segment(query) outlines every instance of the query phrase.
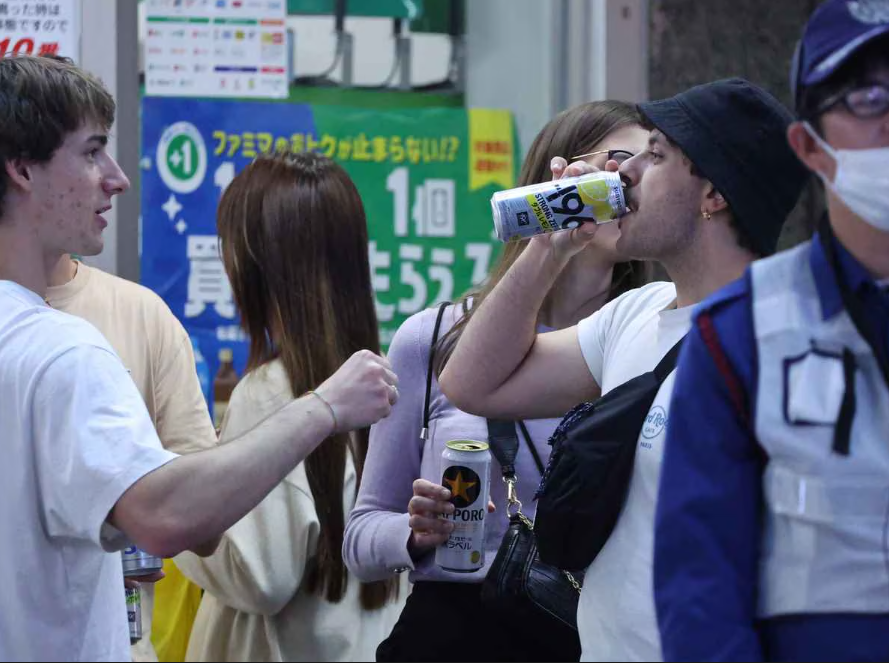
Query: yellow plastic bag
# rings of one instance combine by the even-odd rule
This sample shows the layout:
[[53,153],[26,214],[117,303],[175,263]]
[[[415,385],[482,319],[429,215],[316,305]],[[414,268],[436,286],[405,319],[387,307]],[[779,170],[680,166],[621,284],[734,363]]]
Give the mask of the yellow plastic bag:
[[155,585],[155,597],[151,640],[161,663],[180,663],[184,661],[193,624],[202,597],[202,589],[186,578],[170,559],[165,559],[164,564],[165,579]]

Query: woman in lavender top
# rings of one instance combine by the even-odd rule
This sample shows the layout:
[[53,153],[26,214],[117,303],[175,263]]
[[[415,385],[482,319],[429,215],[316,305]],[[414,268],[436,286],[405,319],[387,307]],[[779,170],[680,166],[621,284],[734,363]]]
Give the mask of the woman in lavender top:
[[[488,516],[485,529],[486,566],[475,573],[452,573],[435,566],[435,548],[446,541],[451,523],[436,516],[451,509],[448,492],[440,484],[440,461],[446,441],[457,439],[488,440],[487,420],[458,410],[442,394],[433,374],[428,439],[421,439],[427,371],[437,309],[428,309],[409,318],[397,331],[387,355],[399,379],[400,399],[389,416],[373,427],[361,487],[345,532],[343,555],[348,569],[363,582],[378,581],[409,570],[414,589],[391,635],[377,650],[377,660],[458,660],[471,651],[470,660],[558,660],[567,653],[579,658],[579,643],[546,642],[534,633],[519,633],[480,601],[480,588],[508,524],[505,490],[496,460],[492,460],[490,496],[499,509]],[[602,169],[610,159],[620,162],[646,147],[648,136],[633,105],[606,100],[579,105],[556,116],[538,134],[522,167],[519,186],[559,177],[567,164],[563,157],[581,156]],[[570,261],[543,307],[539,322],[541,332],[569,327],[598,310],[606,301],[644,283],[646,269],[639,263],[627,262],[617,254],[618,224],[602,227],[590,246]],[[484,286],[445,310],[435,351],[437,373],[445,363],[470,316],[522,252],[526,243],[508,243],[496,268]],[[516,462],[519,497],[529,518],[534,516],[533,494],[541,475],[529,447],[529,440],[518,431],[520,446]],[[531,442],[544,464],[549,456],[548,440],[558,419],[525,421]]]

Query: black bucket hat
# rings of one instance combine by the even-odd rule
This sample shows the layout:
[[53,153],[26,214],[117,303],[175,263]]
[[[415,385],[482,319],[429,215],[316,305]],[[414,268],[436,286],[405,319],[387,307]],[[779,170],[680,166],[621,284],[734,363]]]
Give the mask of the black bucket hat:
[[739,225],[763,256],[774,253],[783,224],[798,200],[810,175],[790,149],[786,136],[787,128],[794,119],[790,111],[768,92],[739,77],[697,86],[668,99],[639,104],[641,114],[680,148],[696,167],[726,199]]

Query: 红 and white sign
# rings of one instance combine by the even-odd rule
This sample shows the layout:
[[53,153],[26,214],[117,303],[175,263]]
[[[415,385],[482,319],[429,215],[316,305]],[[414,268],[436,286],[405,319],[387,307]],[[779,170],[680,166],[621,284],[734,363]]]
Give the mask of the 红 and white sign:
[[32,55],[58,55],[71,58],[76,61],[79,59],[80,21],[80,0],[0,0],[0,57],[13,54]]

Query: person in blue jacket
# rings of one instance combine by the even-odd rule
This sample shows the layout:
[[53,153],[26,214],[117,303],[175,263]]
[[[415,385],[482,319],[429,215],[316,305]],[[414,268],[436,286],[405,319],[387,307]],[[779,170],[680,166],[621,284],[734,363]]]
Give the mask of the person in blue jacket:
[[799,119],[788,129],[788,139],[798,158],[825,183],[829,213],[813,241],[752,265],[744,277],[702,304],[683,350],[675,384],[658,505],[655,552],[655,596],[664,654],[667,660],[889,660],[889,0],[827,0],[811,16],[795,56],[792,87]]

